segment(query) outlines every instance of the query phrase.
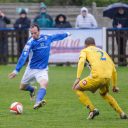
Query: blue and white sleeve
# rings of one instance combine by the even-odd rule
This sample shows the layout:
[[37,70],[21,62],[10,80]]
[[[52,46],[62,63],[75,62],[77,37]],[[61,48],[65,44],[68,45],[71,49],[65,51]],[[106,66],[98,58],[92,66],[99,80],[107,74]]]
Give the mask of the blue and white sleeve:
[[62,40],[67,37],[70,36],[70,33],[66,32],[68,33],[59,34],[51,35],[50,38],[53,42],[54,41]]
[[28,42],[25,46],[19,59],[16,66],[15,71],[17,74],[19,72],[25,63],[27,59],[31,48],[31,44],[29,43]]

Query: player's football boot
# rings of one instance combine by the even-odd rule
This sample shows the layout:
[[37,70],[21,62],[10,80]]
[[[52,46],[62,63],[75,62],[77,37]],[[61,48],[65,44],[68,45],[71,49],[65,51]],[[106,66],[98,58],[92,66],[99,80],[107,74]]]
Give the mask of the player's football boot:
[[94,109],[94,110],[90,112],[88,117],[87,118],[88,120],[93,119],[94,119],[94,117],[99,115],[99,110],[98,109]]
[[121,119],[128,119],[128,117],[125,113],[121,113],[120,116]]
[[46,101],[44,100],[41,101],[36,103],[35,104],[33,107],[33,109],[37,109],[45,105],[46,103]]
[[35,86],[33,86],[34,90],[33,92],[30,92],[30,99],[32,102],[35,98],[35,94],[37,87]]

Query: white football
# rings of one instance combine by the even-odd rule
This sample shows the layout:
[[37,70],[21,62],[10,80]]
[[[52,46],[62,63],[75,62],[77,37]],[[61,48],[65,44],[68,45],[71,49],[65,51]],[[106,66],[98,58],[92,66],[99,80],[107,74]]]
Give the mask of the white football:
[[20,114],[24,113],[23,112],[23,105],[19,102],[13,102],[10,107],[11,108],[9,108],[11,113]]

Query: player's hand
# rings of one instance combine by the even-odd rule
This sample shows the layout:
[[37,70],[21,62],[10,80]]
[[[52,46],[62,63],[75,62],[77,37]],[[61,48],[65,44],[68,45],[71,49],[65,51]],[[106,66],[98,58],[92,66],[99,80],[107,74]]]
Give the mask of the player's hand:
[[73,35],[69,32],[67,32],[67,35],[69,36]]
[[118,91],[119,93],[119,88],[115,86],[113,86],[112,91],[117,93]]
[[76,85],[79,83],[80,79],[81,78],[77,78],[74,83],[72,87],[73,91],[74,90]]
[[0,16],[4,17],[5,15],[1,10],[0,12]]
[[15,78],[17,74],[14,72],[13,72],[8,75],[9,79]]

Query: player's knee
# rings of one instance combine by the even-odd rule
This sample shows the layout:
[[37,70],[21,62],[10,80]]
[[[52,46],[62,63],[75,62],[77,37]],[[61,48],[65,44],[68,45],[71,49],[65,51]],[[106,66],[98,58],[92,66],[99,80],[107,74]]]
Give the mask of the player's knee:
[[74,90],[78,91],[77,90],[81,91],[85,91],[79,86],[81,85],[77,84],[74,89]]
[[78,90],[77,86],[77,84],[74,88],[75,91]]
[[25,86],[20,85],[19,89],[21,90],[25,90]]
[[20,90],[24,90],[24,89],[21,85],[19,88]]

